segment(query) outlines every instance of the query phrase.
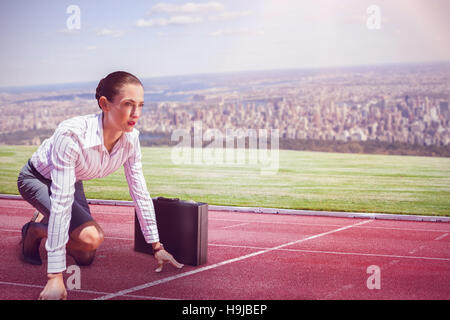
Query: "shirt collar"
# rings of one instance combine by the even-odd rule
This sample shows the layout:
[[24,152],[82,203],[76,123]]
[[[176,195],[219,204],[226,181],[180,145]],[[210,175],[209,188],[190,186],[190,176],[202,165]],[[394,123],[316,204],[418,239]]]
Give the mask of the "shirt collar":
[[[88,148],[100,145],[104,148],[103,127],[103,113],[97,113],[96,116],[89,119],[88,122],[87,130],[84,144],[84,148]],[[125,144],[126,143],[132,143],[132,137],[131,133],[125,132],[121,137],[117,143]]]

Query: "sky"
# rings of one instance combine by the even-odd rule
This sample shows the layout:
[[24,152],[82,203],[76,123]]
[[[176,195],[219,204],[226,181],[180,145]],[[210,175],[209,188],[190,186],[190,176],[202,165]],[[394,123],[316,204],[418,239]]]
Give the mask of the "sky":
[[177,75],[202,74],[242,71],[345,66],[419,62],[450,61],[450,1],[446,0],[247,0],[176,0],[172,1],[110,0],[1,0],[0,5],[0,87],[35,85],[98,81],[109,73],[118,70],[125,70],[141,78]]

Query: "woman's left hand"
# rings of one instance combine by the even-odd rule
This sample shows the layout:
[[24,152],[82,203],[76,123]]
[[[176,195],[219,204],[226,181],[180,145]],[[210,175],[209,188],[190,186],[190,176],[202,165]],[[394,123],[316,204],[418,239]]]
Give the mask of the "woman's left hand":
[[158,268],[154,270],[157,272],[161,272],[163,268],[164,263],[168,263],[172,264],[175,268],[181,269],[184,265],[177,262],[174,258],[170,253],[163,249],[161,249],[154,254],[154,256],[158,263]]

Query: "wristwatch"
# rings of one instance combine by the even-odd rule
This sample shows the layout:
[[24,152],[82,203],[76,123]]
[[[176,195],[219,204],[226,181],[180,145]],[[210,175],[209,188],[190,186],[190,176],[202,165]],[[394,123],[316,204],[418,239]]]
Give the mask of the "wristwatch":
[[153,254],[155,254],[159,251],[164,249],[164,247],[162,243],[160,243],[160,246],[158,248],[154,249],[153,250]]

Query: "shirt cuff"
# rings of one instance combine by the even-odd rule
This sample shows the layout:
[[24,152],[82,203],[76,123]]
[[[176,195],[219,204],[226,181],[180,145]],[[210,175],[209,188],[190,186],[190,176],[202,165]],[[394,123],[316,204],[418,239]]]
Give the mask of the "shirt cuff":
[[148,243],[153,243],[158,242],[160,241],[158,232],[156,232],[151,233],[143,233],[145,241]]
[[62,272],[67,269],[66,268],[66,252],[65,247],[64,249],[48,252],[48,263],[47,272],[50,273],[58,273]]

